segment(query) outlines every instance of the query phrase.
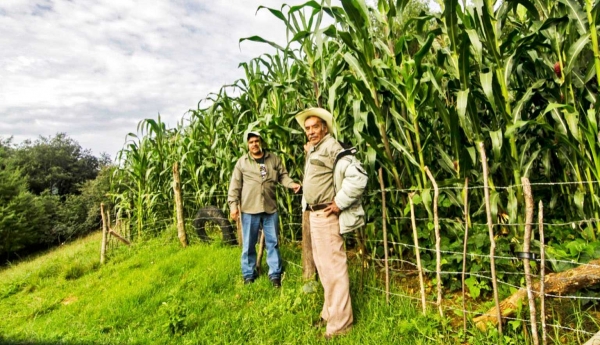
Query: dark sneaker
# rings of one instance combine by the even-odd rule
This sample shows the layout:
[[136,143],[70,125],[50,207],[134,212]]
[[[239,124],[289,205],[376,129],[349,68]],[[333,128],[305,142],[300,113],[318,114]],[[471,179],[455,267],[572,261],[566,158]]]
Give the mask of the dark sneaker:
[[245,285],[250,284],[254,282],[254,278],[246,278],[245,277],[244,282]]
[[271,279],[271,281],[273,285],[273,287],[278,288],[282,287],[281,286],[281,279],[279,278],[275,278]]

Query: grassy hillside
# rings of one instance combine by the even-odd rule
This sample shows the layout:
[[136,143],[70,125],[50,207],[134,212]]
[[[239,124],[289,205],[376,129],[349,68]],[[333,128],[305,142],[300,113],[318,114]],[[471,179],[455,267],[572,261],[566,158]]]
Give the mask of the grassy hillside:
[[[282,290],[273,289],[265,275],[250,286],[243,285],[239,272],[239,249],[215,244],[195,244],[186,249],[181,249],[175,239],[159,238],[131,248],[122,247],[110,252],[110,261],[101,268],[98,263],[100,237],[96,234],[48,254],[0,271],[0,314],[3,318],[0,328],[0,342],[8,344],[162,344],[176,343],[187,344],[272,344],[289,343],[306,344],[323,342],[319,335],[325,330],[312,328],[312,322],[317,319],[322,301],[322,293],[304,293],[300,267],[288,262]],[[374,343],[405,342],[417,344],[428,342],[426,334],[420,334],[418,319],[412,306],[396,305],[385,307],[385,300],[378,295],[359,293],[353,288],[356,327],[351,334],[336,341],[340,343]],[[296,250],[284,249],[284,257],[290,262],[300,262]],[[432,325],[430,320],[422,324],[427,329]],[[353,273],[353,281],[358,282],[357,275]]]
[[[62,247],[52,252],[0,271],[0,343],[5,344],[312,344],[325,343],[321,336],[324,330],[313,327],[322,303],[322,290],[306,294],[303,289],[298,249],[288,247],[282,250],[287,263],[282,290],[274,289],[264,274],[252,285],[243,285],[239,272],[239,248],[220,245],[196,243],[183,250],[175,238],[157,238],[129,248],[121,247],[110,251],[108,263],[102,267],[98,264],[100,236],[95,234],[82,240]],[[388,307],[381,292],[373,289],[381,286],[373,276],[365,276],[367,289],[360,291],[358,265],[352,264],[351,269],[352,295],[355,314],[355,327],[349,335],[335,339],[332,343],[347,344],[417,344],[460,343],[458,328],[438,320],[434,311],[427,317],[420,316],[420,307],[404,298],[392,298]],[[484,344],[495,342],[493,334],[477,334],[468,335],[469,344]]]

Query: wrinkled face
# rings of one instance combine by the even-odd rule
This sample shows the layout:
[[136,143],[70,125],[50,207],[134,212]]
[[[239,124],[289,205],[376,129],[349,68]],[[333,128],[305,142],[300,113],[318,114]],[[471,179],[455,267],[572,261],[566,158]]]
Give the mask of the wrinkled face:
[[328,132],[327,127],[324,121],[317,117],[313,116],[306,119],[304,124],[305,128],[305,132],[307,136],[309,142],[313,145],[318,144]]
[[252,155],[259,155],[261,152],[261,140],[259,137],[253,136],[248,141],[248,146],[249,150]]

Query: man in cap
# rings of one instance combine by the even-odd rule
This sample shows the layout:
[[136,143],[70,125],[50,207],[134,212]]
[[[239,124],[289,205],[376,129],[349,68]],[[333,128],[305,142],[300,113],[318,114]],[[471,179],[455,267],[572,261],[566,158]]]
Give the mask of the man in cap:
[[[303,183],[303,211],[310,211],[309,219],[314,261],[324,290],[324,303],[321,313],[321,320],[314,325],[326,324],[325,338],[329,339],[334,336],[346,333],[352,327],[353,315],[349,290],[349,282],[346,253],[340,232],[351,231],[364,224],[364,213],[359,201],[367,181],[366,174],[360,165],[349,164],[354,161],[349,158],[339,163],[344,150],[340,143],[331,135],[335,133],[332,114],[327,110],[320,108],[309,108],[296,115],[296,120],[304,129],[308,139],[305,149],[307,155]],[[359,220],[349,225],[341,222],[347,218],[339,218],[342,211],[351,218]],[[359,209],[363,214],[355,215],[354,209]]]
[[279,157],[269,152],[265,152],[262,147],[262,136],[257,132],[248,132],[245,137],[248,145],[249,153],[238,159],[233,172],[228,193],[228,203],[230,207],[230,215],[232,219],[237,220],[241,210],[242,232],[242,245],[241,268],[245,285],[251,283],[258,277],[255,269],[257,256],[255,247],[257,242],[259,225],[262,224],[266,247],[269,270],[268,274],[273,286],[279,288],[281,284],[282,262],[279,250],[278,235],[278,218],[275,189],[278,182],[296,193],[300,190],[300,185],[292,180],[289,176]]

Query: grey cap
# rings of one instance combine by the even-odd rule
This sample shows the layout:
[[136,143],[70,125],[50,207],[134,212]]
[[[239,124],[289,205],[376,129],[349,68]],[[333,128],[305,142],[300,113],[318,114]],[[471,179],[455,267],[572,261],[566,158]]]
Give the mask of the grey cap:
[[262,137],[259,132],[253,131],[249,131],[251,132],[247,132],[245,136],[245,140],[247,141],[252,137],[260,137],[258,138],[262,139]]

